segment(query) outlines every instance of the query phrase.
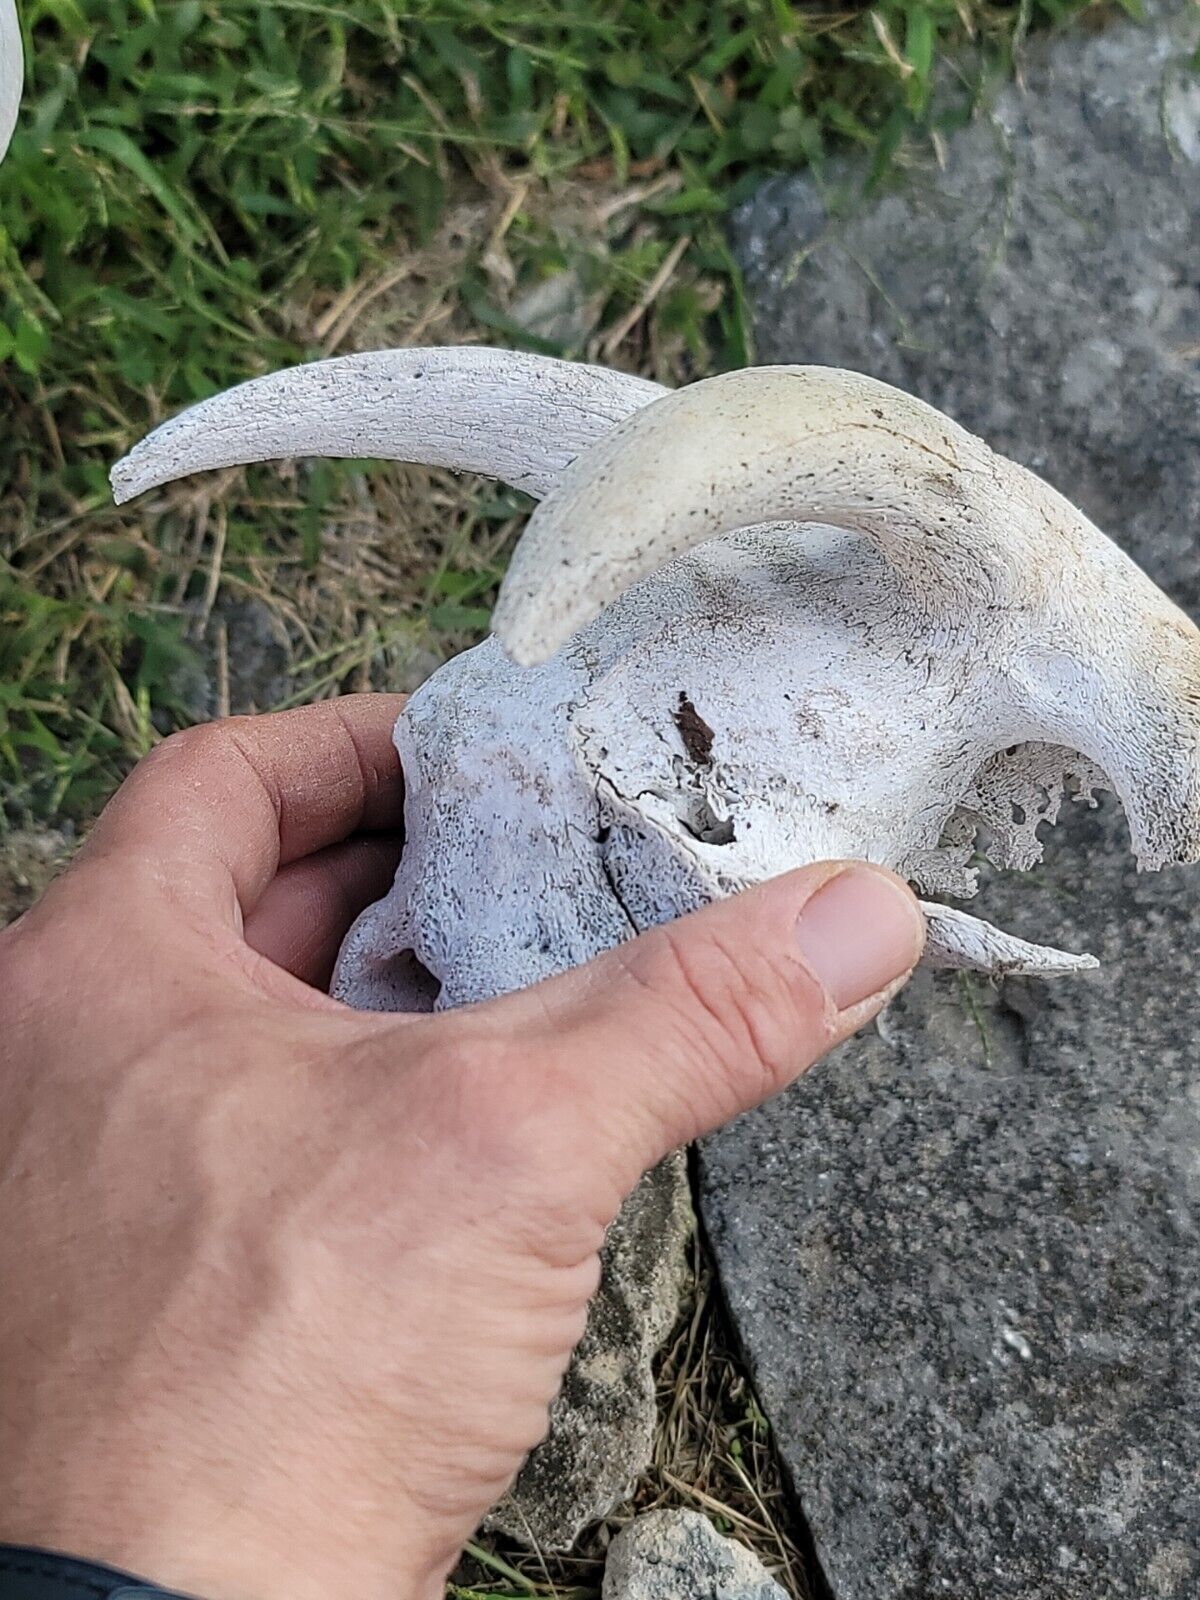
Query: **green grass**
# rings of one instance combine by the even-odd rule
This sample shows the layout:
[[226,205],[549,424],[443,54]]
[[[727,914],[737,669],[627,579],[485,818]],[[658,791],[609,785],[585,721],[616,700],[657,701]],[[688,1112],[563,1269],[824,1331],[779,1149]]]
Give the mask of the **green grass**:
[[[966,75],[1005,63],[1030,25],[1061,20],[1079,0],[1029,0],[1003,7],[972,0],[886,0],[871,11],[760,0],[426,0],[404,7],[378,0],[25,0],[30,75],[19,133],[0,176],[0,770],[9,817],[89,813],[135,757],[172,727],[227,703],[226,664],[240,644],[221,621],[229,599],[268,606],[290,649],[293,699],[409,677],[481,629],[520,506],[511,494],[466,492],[443,476],[362,463],[231,474],[116,512],[108,497],[106,467],[159,419],[223,386],[292,361],[373,344],[482,338],[609,360],[675,380],[751,359],[748,318],[723,228],[729,208],[770,169],[802,167],[850,145],[867,150],[876,179],[929,124],[934,64],[951,51]],[[546,317],[536,307],[557,294],[567,314]]]

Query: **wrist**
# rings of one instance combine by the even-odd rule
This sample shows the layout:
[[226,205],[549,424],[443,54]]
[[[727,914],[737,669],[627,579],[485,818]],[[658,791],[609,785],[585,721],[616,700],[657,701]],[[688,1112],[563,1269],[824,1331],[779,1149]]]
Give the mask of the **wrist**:
[[[270,1600],[270,1596],[297,1593],[292,1583],[279,1588],[279,1574],[259,1573],[265,1588],[251,1592],[239,1578],[232,1587],[199,1592],[168,1588],[137,1573],[120,1569],[108,1564],[40,1546],[17,1545],[0,1541],[0,1600],[106,1600],[223,1600],[224,1594],[254,1600]],[[386,1590],[390,1600],[440,1600],[444,1580],[432,1574],[407,1580],[399,1570],[394,1568]],[[327,1600],[345,1591],[346,1574],[339,1576],[322,1592]],[[221,1585],[226,1581],[218,1577],[213,1580]],[[355,1595],[364,1592],[353,1586]]]
[[150,1581],[166,1591],[207,1600],[326,1600],[351,1593],[358,1600],[433,1600],[457,1551],[447,1547],[445,1525],[391,1484],[389,1494],[375,1489],[353,1450],[342,1451],[329,1433],[288,1450],[287,1428],[268,1441],[254,1436],[229,1396],[218,1405],[219,1384],[209,1383],[190,1406],[164,1387],[162,1408],[151,1412],[133,1384],[102,1394],[113,1367],[78,1374],[75,1363],[52,1361],[44,1350],[24,1385],[0,1384],[0,1543],[64,1552]]
[[134,1575],[58,1552],[39,1548],[0,1543],[0,1600],[77,1600],[85,1594],[91,1600],[185,1600],[189,1598],[153,1585]]
[[[189,1498],[181,1512],[161,1508],[161,1518],[133,1518],[113,1505],[111,1515],[62,1515],[15,1519],[0,1508],[0,1600],[109,1600],[159,1600],[328,1600],[350,1593],[358,1600],[440,1600],[448,1562],[409,1561],[396,1538],[376,1560],[358,1541],[323,1538],[320,1527],[291,1525],[291,1518],[276,1528],[269,1517],[255,1515],[248,1503],[225,1511]],[[86,1586],[56,1591],[44,1575],[34,1585],[33,1568],[42,1573],[62,1562],[114,1577],[110,1589],[89,1573]],[[31,1567],[23,1579],[29,1592],[16,1586],[18,1566]],[[397,1507],[394,1528],[403,1529],[407,1515]],[[296,1507],[299,1525],[313,1508]]]

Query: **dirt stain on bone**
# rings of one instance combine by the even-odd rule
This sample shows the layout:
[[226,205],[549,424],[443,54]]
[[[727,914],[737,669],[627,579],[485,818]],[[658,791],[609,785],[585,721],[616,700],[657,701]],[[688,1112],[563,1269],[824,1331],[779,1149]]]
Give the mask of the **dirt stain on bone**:
[[712,752],[714,740],[714,731],[701,716],[685,691],[680,691],[677,705],[673,717],[687,755],[698,766],[708,766],[712,764]]

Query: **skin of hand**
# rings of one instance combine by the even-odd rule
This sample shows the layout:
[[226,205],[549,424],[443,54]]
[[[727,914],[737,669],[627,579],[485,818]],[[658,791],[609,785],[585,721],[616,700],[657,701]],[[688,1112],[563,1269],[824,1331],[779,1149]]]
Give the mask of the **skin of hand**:
[[906,979],[922,950],[923,922],[908,888],[885,870],[838,863],[807,867],[630,942],[581,970],[492,1003],[425,1017],[355,1013],[322,993],[341,936],[357,909],[386,890],[398,854],[403,782],[390,734],[401,701],[381,694],[204,726],[168,739],[129,776],[72,866],[0,941],[0,1540],[69,1551],[209,1600],[432,1600],[461,1547],[539,1437],[598,1280],[598,1249],[622,1199],[657,1158],[775,1093],[874,1015]]

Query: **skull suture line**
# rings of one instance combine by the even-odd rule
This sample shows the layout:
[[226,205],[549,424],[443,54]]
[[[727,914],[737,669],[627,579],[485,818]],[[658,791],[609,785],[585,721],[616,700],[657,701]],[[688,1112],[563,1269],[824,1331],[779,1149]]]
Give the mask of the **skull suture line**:
[[[495,615],[496,637],[443,666],[412,698],[396,729],[407,781],[406,852],[391,894],[359,918],[342,951],[334,990],[355,1006],[406,1010],[460,1004],[539,980],[654,924],[796,865],[829,857],[863,857],[892,866],[927,894],[972,895],[971,848],[980,823],[996,864],[1024,869],[1039,860],[1038,824],[1055,820],[1065,792],[1113,788],[1124,805],[1138,862],[1148,868],[1200,860],[1200,630],[1121,552],[1060,494],[925,404],[861,374],[814,367],[751,368],[673,391],[615,372],[490,349],[391,351],[326,361],[253,381],[199,405],[157,430],[113,470],[118,501],[194,471],[298,454],[374,456],[485,472],[541,498],[513,560]],[[1073,973],[1094,960],[1027,943],[955,908],[927,903],[930,963],[992,972]]]

